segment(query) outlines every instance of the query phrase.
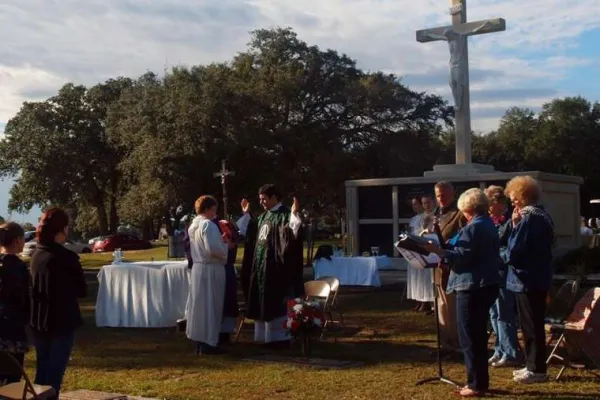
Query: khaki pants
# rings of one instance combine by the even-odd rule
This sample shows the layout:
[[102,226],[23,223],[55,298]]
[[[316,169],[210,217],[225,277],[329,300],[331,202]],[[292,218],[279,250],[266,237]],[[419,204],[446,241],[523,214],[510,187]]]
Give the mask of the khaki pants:
[[456,297],[454,293],[450,294],[446,294],[445,290],[441,286],[436,284],[436,294],[438,302],[438,308],[440,327],[440,336],[441,346],[449,350],[452,349],[456,349],[460,348],[458,337],[457,325],[456,306]]

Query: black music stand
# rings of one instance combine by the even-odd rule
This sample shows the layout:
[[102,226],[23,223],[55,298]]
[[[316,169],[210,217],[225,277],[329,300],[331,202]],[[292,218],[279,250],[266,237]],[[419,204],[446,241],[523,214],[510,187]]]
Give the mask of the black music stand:
[[[439,382],[449,384],[454,386],[460,389],[462,386],[456,382],[450,379],[445,377],[443,373],[442,363],[441,346],[441,333],[439,317],[438,301],[438,297],[436,291],[435,283],[433,283],[434,289],[434,310],[436,321],[437,354],[438,372],[437,376],[423,379],[417,382],[416,385],[417,387],[426,383],[435,382]],[[430,264],[426,267],[432,269],[435,275],[435,269],[438,268],[436,264]]]

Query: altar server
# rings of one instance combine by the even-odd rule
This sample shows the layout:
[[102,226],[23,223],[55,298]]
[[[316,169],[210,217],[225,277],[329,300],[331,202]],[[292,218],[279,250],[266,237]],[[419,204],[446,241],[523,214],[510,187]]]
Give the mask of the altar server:
[[228,248],[233,244],[228,236],[221,234],[219,228],[213,221],[217,213],[218,204],[215,198],[211,196],[201,196],[195,204],[196,215],[188,231],[190,239],[190,248],[193,264],[191,275],[190,292],[187,307],[187,313],[188,320],[186,330],[187,337],[197,343],[197,354],[219,354],[223,352],[218,346],[220,329],[223,313],[226,279],[225,265],[228,257]]

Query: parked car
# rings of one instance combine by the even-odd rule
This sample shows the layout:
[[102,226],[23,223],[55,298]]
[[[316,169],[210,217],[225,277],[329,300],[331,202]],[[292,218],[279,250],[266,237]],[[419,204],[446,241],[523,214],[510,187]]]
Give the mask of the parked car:
[[88,241],[88,244],[93,247],[96,242],[104,240],[104,237],[102,236],[98,236],[93,238]]
[[26,231],[24,237],[25,243],[27,243],[34,239],[35,239],[35,235],[36,231]]
[[124,234],[118,234],[114,235],[110,235],[103,238],[103,240],[95,242],[93,248],[93,252],[111,252],[116,249],[120,249],[124,251],[133,250],[143,250],[152,248],[151,242],[140,239],[132,235]]
[[[82,243],[78,243],[67,241],[63,245],[68,249],[78,254],[92,253],[92,249],[89,245]],[[33,239],[25,243],[22,255],[30,258],[38,244],[37,240]]]

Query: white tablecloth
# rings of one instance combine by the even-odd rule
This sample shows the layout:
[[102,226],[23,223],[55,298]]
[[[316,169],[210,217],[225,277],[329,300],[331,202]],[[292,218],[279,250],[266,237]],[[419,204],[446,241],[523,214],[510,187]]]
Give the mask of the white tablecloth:
[[378,269],[385,267],[389,267],[391,261],[385,256],[377,257],[332,257],[331,261],[323,259],[314,262],[315,279],[325,276],[333,276],[339,279],[341,285],[356,286],[381,286]]
[[104,266],[98,274],[99,286],[96,304],[96,323],[98,327],[132,327],[147,328],[170,327],[175,326],[177,320],[184,317],[189,288],[189,274],[186,261],[158,261],[152,262],[125,263]]

